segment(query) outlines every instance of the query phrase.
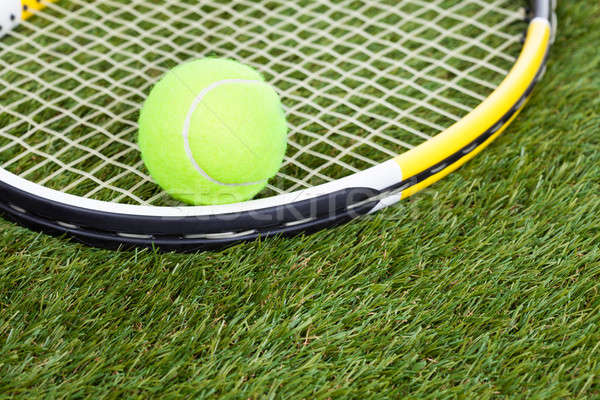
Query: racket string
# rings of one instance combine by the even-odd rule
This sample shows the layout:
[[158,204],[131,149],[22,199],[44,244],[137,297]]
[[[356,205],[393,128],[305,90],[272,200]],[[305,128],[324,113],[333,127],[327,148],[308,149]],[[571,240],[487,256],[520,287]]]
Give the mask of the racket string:
[[320,0],[258,2],[247,0],[207,0],[200,5],[195,1],[104,0],[100,1],[60,0],[0,41],[0,92],[2,111],[0,118],[0,166],[37,183],[85,197],[137,204],[173,205],[173,201],[154,185],[139,157],[135,139],[139,107],[152,86],[165,71],[186,60],[209,55],[234,58],[257,67],[278,90],[285,104],[290,126],[288,153],[281,171],[262,196],[288,192],[331,181],[373,166],[427,140],[463,117],[499,84],[516,58],[525,24],[522,8],[510,0],[401,0]]

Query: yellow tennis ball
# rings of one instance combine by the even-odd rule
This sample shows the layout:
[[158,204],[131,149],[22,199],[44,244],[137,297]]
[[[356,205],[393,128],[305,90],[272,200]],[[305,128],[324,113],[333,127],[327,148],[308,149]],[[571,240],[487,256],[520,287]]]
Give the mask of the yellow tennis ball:
[[138,140],[144,162],[155,181],[174,198],[192,205],[221,204],[248,200],[260,192],[281,167],[287,143],[287,125],[280,97],[255,69],[231,60],[206,58],[180,65],[167,73],[153,88],[141,111]]

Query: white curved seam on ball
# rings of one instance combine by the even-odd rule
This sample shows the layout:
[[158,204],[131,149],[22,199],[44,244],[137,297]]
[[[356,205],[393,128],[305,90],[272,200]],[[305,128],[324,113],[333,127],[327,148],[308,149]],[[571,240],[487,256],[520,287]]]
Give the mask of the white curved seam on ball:
[[192,164],[199,173],[208,180],[213,183],[224,186],[236,187],[245,186],[251,186],[264,183],[266,179],[255,182],[237,183],[229,183],[221,182],[213,178],[199,166],[194,157],[189,142],[189,131],[193,114],[206,95],[213,90],[223,85],[235,83],[265,84],[264,82],[256,80],[234,79],[229,79],[212,83],[201,91],[196,97],[189,108],[184,124],[182,134],[184,142],[184,148],[187,156]]

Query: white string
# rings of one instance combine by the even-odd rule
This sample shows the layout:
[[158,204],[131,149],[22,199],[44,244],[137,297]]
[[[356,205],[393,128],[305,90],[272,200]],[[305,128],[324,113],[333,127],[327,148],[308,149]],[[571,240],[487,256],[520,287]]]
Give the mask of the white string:
[[53,188],[86,197],[136,204],[174,204],[153,182],[140,159],[136,139],[139,108],[152,87],[165,72],[183,62],[209,55],[236,59],[259,69],[285,102],[290,130],[287,153],[282,169],[263,195],[281,194],[337,179],[378,164],[427,140],[460,119],[492,92],[514,63],[525,26],[522,3],[509,0],[315,0],[306,2],[238,0],[206,0],[199,2],[180,0],[58,0],[0,40],[0,166],[22,177]]

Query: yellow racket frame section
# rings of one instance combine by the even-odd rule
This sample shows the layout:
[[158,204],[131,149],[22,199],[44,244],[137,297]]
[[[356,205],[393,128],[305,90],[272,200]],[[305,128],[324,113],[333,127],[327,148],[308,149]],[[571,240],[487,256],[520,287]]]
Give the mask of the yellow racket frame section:
[[[505,79],[488,98],[461,120],[431,139],[395,158],[402,171],[404,180],[408,179],[437,164],[466,147],[509,113],[522,97],[535,78],[543,64],[551,37],[551,27],[548,21],[542,18],[536,18],[531,21],[523,48],[517,61]],[[457,161],[433,175],[401,192],[401,197],[405,198],[414,194],[444,177],[458,168],[476,155],[502,133],[523,108],[525,102],[505,125],[476,148]]]
[[36,11],[40,10],[45,7],[45,2],[54,2],[57,0],[21,0],[22,6],[22,18],[23,20],[27,19],[33,15]]

